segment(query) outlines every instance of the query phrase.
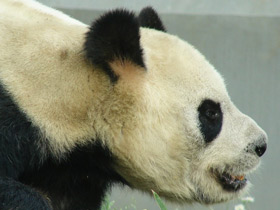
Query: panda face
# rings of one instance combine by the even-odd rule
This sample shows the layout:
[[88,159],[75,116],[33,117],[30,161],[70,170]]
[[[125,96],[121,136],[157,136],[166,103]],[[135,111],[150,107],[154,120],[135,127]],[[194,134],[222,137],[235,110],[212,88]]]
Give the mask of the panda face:
[[229,200],[247,191],[248,182],[245,176],[255,170],[259,163],[259,157],[263,152],[256,152],[258,147],[265,151],[266,134],[253,120],[239,111],[231,101],[226,90],[223,79],[219,74],[206,60],[199,52],[187,43],[171,35],[158,31],[142,28],[141,33],[141,45],[143,49],[146,68],[146,73],[140,67],[132,75],[122,75],[114,86],[117,94],[115,98],[122,99],[119,112],[120,116],[113,115],[114,125],[118,122],[123,122],[120,127],[116,129],[108,144],[116,158],[115,168],[132,186],[144,191],[154,190],[164,197],[171,200],[192,201],[198,201],[202,203],[215,203]]
[[[95,65],[104,70],[110,78],[112,85],[108,99],[103,101],[100,113],[104,113],[101,120],[93,120],[99,123],[105,120],[105,124],[93,126],[99,128],[97,135],[102,137],[115,158],[114,169],[133,187],[147,192],[156,191],[160,195],[173,201],[191,202],[196,201],[207,204],[225,201],[236,197],[247,190],[248,182],[245,176],[258,166],[259,160],[266,148],[266,134],[253,120],[239,111],[230,100],[222,77],[206,59],[193,47],[186,42],[174,36],[165,33],[165,29],[156,14],[150,7],[140,13],[138,20],[130,13],[123,11],[114,12],[104,16],[95,22],[87,36],[86,48],[87,56]],[[137,28],[138,21],[142,26],[158,29]],[[117,35],[108,34],[109,29],[117,31]],[[104,51],[101,58],[97,52]],[[122,24],[116,27],[120,21]],[[122,41],[119,37],[125,37]]]

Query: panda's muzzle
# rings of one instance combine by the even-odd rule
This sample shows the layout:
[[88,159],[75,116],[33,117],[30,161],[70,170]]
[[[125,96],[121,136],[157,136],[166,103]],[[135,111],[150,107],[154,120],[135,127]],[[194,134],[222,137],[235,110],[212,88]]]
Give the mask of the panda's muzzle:
[[220,183],[224,190],[228,191],[235,192],[242,189],[246,186],[247,182],[247,180],[245,177],[245,175],[239,175],[237,176],[231,175],[225,172],[221,173],[215,172],[215,177],[218,183]]

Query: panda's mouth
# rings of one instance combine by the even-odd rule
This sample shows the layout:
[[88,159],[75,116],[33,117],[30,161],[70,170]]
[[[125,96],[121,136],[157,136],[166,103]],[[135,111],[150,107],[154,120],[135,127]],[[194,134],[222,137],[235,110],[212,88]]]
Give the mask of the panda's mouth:
[[220,173],[218,171],[214,171],[214,175],[218,183],[220,183],[224,190],[232,192],[234,192],[238,191],[242,189],[246,186],[247,182],[245,175],[233,175],[226,172]]

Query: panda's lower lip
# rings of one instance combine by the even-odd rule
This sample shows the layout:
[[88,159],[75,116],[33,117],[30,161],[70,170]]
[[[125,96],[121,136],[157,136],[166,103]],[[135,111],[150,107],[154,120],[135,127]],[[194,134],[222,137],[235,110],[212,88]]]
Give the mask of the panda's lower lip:
[[247,183],[247,178],[246,180],[245,176],[233,176],[229,174],[224,172],[225,173],[219,174],[216,173],[216,178],[219,183],[220,183],[224,190],[231,192],[235,192],[240,190],[244,188],[245,187]]

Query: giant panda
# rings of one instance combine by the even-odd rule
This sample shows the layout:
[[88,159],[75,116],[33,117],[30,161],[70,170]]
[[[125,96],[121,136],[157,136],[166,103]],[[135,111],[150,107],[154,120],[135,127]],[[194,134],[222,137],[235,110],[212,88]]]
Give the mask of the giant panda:
[[152,189],[165,199],[181,203],[197,202],[207,204],[223,202],[237,197],[248,190],[249,182],[245,176],[256,169],[267,146],[267,135],[253,120],[238,110],[229,97],[222,77],[208,61],[191,45],[175,36],[168,34],[157,13],[150,7],[144,8],[137,17],[133,12],[122,9],[109,11],[88,26],[53,9],[44,6],[32,0],[0,0],[0,195],[0,209],[35,210],[76,210],[99,209],[105,194],[112,184],[119,183],[144,192],[150,193]]

